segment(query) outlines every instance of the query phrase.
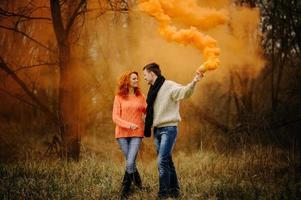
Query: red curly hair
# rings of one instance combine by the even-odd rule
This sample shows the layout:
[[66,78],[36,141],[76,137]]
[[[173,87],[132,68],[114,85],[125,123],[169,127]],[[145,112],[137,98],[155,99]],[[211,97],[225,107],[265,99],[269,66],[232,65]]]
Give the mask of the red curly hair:
[[[118,95],[122,97],[127,97],[129,94],[130,82],[130,78],[131,74],[136,74],[139,79],[139,77],[138,72],[134,71],[128,71],[121,75],[118,81],[117,94]],[[135,86],[134,91],[135,96],[139,96],[141,95],[140,88]]]

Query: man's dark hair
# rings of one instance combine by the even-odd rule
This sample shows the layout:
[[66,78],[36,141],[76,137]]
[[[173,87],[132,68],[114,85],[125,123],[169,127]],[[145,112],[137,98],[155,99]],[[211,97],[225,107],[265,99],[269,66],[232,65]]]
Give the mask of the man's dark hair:
[[143,69],[144,70],[146,69],[149,73],[150,71],[154,73],[158,76],[162,75],[161,74],[161,71],[159,65],[155,63],[152,63],[145,65]]

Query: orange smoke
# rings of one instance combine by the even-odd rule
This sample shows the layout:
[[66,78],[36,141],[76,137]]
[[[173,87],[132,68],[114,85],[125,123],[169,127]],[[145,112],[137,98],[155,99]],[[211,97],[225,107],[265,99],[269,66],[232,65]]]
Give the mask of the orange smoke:
[[[219,11],[212,9],[199,7],[195,1],[195,0],[140,0],[140,8],[151,16],[155,17],[159,23],[159,32],[167,41],[173,41],[187,45],[188,44],[192,44],[201,51],[205,61],[203,65],[202,64],[196,72],[203,72],[216,69],[220,63],[219,54],[220,56],[220,50],[215,39],[199,31],[199,30],[209,30],[219,25],[224,24],[228,21],[227,12],[223,10]],[[188,29],[178,29],[174,26],[170,24],[174,22],[178,22],[191,27]]]

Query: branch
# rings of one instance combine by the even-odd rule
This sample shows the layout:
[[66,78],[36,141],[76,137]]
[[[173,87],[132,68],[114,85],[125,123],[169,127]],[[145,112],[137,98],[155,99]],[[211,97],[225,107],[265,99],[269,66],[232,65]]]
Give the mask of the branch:
[[193,109],[193,112],[196,113],[196,114],[199,118],[204,120],[208,122],[210,124],[221,130],[226,133],[227,132],[229,131],[229,128],[225,125],[219,122],[215,119],[207,114],[206,113],[206,112],[202,110],[202,109],[197,106],[196,106],[192,103],[190,101],[188,106]]
[[85,5],[86,1],[87,0],[81,0],[78,5],[71,17],[69,18],[66,28],[66,35],[68,35],[72,26],[73,25],[76,18],[78,16],[83,13],[85,12],[83,11],[79,12],[81,8]]
[[61,13],[61,8],[59,0],[52,0],[50,1],[51,7],[51,14],[53,22],[53,26],[57,41],[57,42],[59,46],[64,44],[64,40],[66,39],[65,29],[63,23],[63,21]]
[[120,12],[124,11],[128,11],[129,9],[129,5],[127,0],[123,0],[117,1],[108,0],[109,2],[110,8],[111,6],[112,11],[118,11]]
[[6,11],[4,9],[0,8],[0,16],[3,15],[1,16],[12,17],[17,17],[24,18],[30,20],[43,20],[52,21],[52,19],[51,18],[43,17],[33,17],[25,15],[12,12]]
[[16,73],[11,70],[7,65],[1,56],[0,57],[0,69],[1,69],[9,75],[10,75],[13,80],[22,88],[26,95],[30,97],[33,101],[34,102],[39,106],[41,110],[50,116],[55,123],[58,123],[59,121],[56,115],[45,105],[37,98],[33,92],[29,90],[24,81],[19,78]]
[[288,126],[292,124],[299,123],[301,120],[301,118],[297,119],[296,119],[284,121],[275,125],[272,127],[270,128],[274,130],[277,129]]
[[58,63],[39,63],[37,64],[25,66],[23,66],[19,68],[14,71],[15,73],[22,70],[27,69],[29,69],[41,66],[47,66],[54,65],[58,65]]
[[1,88],[0,87],[0,92],[1,92],[8,95],[9,96],[17,99],[22,102],[31,106],[36,107],[36,105],[35,105],[19,96],[20,95],[13,94],[9,92],[8,91]]
[[33,38],[24,32],[21,31],[16,28],[13,28],[0,25],[0,28],[12,31],[19,33],[27,38],[32,41],[44,48],[50,51],[51,52],[56,52],[45,45]]

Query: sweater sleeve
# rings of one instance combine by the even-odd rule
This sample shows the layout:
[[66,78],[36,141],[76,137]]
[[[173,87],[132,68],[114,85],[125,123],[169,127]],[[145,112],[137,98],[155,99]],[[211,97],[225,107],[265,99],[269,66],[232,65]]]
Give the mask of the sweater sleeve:
[[171,97],[174,101],[178,101],[182,99],[190,97],[193,93],[195,86],[195,84],[191,82],[191,83],[188,84],[184,86],[175,83],[173,86],[172,92],[171,93]]
[[122,119],[121,116],[121,103],[118,97],[116,95],[114,99],[114,100],[112,116],[113,122],[117,125],[123,128],[131,129],[130,128],[130,126],[133,124],[127,121]]
[[142,111],[145,115],[146,113],[146,109],[147,105],[145,96],[143,94],[142,96],[142,104],[143,106]]

